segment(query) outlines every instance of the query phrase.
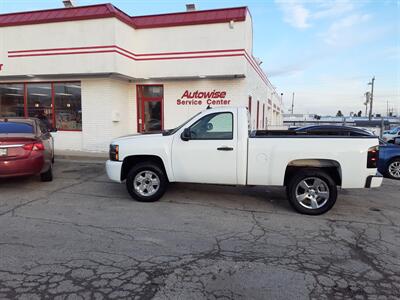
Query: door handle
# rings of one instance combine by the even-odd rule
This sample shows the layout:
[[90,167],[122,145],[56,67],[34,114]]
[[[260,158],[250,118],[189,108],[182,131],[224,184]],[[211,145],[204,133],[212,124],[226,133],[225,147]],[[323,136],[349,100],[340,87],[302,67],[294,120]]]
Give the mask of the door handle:
[[233,151],[233,148],[232,147],[222,146],[220,147],[218,147],[217,150],[220,151]]

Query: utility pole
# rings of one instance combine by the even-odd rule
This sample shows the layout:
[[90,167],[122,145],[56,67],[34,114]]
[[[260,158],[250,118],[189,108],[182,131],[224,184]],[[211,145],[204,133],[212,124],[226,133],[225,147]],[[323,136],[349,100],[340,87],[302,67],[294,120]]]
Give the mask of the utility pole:
[[366,92],[365,94],[366,98],[366,100],[364,104],[365,106],[365,116],[369,115],[368,114],[368,106],[370,99],[370,92]]
[[372,117],[373,101],[374,85],[375,77],[373,77],[371,82],[367,83],[370,85],[371,85],[371,89],[370,102],[369,119],[370,121]]
[[387,117],[389,117],[389,102],[387,99]]
[[295,94],[293,91],[292,98],[291,113],[293,116],[294,112],[294,98]]

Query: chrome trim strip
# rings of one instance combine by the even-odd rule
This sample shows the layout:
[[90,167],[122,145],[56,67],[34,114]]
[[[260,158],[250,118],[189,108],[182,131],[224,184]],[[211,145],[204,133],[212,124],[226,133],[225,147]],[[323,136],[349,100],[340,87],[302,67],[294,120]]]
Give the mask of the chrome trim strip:
[[0,145],[0,149],[3,148],[15,148],[24,146],[26,144],[14,144],[12,145]]

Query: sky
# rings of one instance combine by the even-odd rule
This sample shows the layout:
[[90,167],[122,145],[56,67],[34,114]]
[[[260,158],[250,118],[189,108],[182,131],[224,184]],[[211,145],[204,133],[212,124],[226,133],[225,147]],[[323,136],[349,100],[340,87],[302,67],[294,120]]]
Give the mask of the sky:
[[[75,0],[76,4],[81,5],[109,2],[130,15],[140,15],[184,11],[186,3],[195,3],[197,9],[207,9],[240,6],[248,6],[252,16],[254,43],[253,55],[261,59],[262,67],[278,91],[282,92],[286,113],[290,108],[294,92],[294,113],[313,113],[330,116],[340,110],[346,115],[361,110],[365,113],[365,92],[370,90],[369,82],[375,75],[374,102],[374,113],[386,114],[388,105],[400,114],[400,0],[277,0],[140,0],[106,0],[102,1],[86,0]],[[62,7],[62,0],[0,0],[0,13]]]

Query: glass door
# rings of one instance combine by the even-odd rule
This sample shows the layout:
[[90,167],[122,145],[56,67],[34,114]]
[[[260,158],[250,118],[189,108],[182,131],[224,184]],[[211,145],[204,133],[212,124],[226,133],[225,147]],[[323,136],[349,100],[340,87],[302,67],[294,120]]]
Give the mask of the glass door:
[[163,85],[137,85],[137,92],[138,114],[138,132],[146,132],[159,131],[163,130]]

